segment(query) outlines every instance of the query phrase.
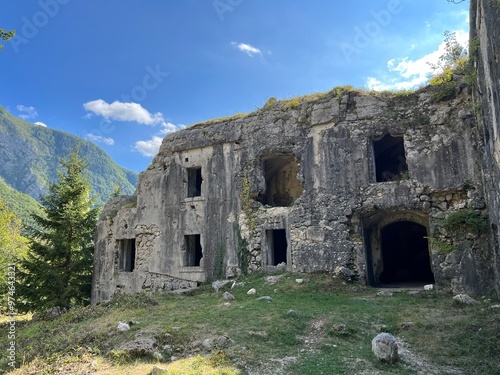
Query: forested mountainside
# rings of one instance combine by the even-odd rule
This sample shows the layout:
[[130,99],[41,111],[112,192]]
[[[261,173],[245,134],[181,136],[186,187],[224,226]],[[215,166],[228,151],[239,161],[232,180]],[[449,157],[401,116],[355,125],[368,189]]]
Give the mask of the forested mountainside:
[[[3,179],[0,185],[7,185],[37,200],[47,192],[48,183],[56,180],[60,157],[66,157],[78,144],[80,155],[86,159],[88,164],[88,177],[98,204],[107,200],[112,194],[115,186],[119,186],[122,194],[130,194],[134,192],[138,177],[137,173],[118,166],[107,153],[89,141],[65,132],[33,124],[16,117],[9,113],[4,107],[0,106],[0,175]],[[21,199],[15,204],[27,206],[28,200],[10,192],[10,197],[4,198],[9,190],[2,186],[0,190],[0,197],[7,201],[11,208],[16,200]],[[16,212],[20,217],[23,213]]]

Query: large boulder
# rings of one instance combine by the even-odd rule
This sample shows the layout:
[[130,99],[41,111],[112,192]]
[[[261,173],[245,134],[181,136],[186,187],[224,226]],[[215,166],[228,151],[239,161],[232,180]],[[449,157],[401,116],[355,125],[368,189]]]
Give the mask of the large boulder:
[[398,359],[398,347],[397,342],[395,337],[388,333],[379,333],[372,341],[372,350],[375,355],[380,361],[390,363],[395,363]]

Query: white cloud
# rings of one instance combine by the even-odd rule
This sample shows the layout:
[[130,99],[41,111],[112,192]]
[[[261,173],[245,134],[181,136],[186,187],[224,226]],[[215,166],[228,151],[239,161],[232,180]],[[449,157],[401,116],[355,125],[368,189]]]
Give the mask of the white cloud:
[[182,124],[176,125],[169,122],[163,122],[162,125],[163,128],[164,129],[160,130],[159,134],[163,134],[164,135],[181,129],[185,127],[186,126]]
[[99,98],[98,100],[90,101],[83,104],[85,110],[101,116],[108,120],[123,121],[136,122],[140,124],[151,125],[155,125],[164,123],[163,116],[160,112],[153,114],[141,106],[140,104],[132,102],[125,102],[115,101],[110,104]]
[[[383,78],[371,77],[367,77],[366,86],[371,90],[383,91],[384,90],[394,90],[411,89],[424,84],[428,81],[430,75],[434,72],[431,66],[437,66],[439,59],[446,51],[446,43],[442,42],[436,50],[416,60],[411,60],[407,57],[396,59],[392,59],[388,61],[387,66],[389,73],[385,73]],[[468,40],[468,32],[463,30],[459,30],[454,32],[457,40],[462,46],[467,46]]]
[[34,122],[34,125],[43,126],[41,127],[46,127],[48,126],[44,123],[40,121],[36,121],[38,122]]
[[155,135],[151,139],[144,141],[137,141],[131,151],[136,151],[147,157],[154,157],[158,153],[163,137],[160,137],[167,134],[181,129],[186,126],[182,124],[176,125],[171,123],[165,122],[161,124],[163,128]]
[[158,152],[162,142],[163,138],[162,138],[158,136],[153,136],[150,140],[144,141],[137,141],[134,146],[132,151],[136,151],[147,157],[154,157]]
[[115,144],[115,142],[113,138],[109,138],[97,135],[91,133],[87,133],[89,134],[86,134],[86,138],[92,141],[99,143],[103,143],[103,144],[111,146]]
[[261,50],[255,47],[248,44],[242,43],[231,42],[231,45],[236,48],[245,53],[249,56],[252,57],[255,55],[259,55],[261,54]]
[[34,118],[38,116],[38,114],[35,108],[32,106],[17,105],[17,109],[20,113],[21,111],[23,113],[17,116],[19,117],[26,120],[32,118]]

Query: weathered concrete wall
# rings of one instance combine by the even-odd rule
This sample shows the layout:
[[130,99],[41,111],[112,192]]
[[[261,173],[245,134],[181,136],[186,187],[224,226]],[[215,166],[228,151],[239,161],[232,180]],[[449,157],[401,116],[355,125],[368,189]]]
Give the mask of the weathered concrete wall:
[[[167,136],[151,165],[140,176],[136,204],[114,201],[108,203],[99,222],[96,244],[93,302],[106,299],[118,291],[165,290],[237,274],[243,263],[250,271],[273,268],[274,257],[283,257],[287,270],[301,272],[332,271],[338,266],[347,266],[369,283],[379,284],[383,266],[379,237],[383,226],[403,220],[419,223],[426,229],[429,237],[438,235],[453,243],[453,249],[445,253],[430,243],[430,260],[436,283],[458,292],[485,293],[492,289],[491,251],[485,235],[456,236],[452,233],[437,233],[441,220],[453,212],[470,209],[485,215],[480,159],[471,129],[468,98],[465,89],[452,100],[435,104],[428,88],[411,95],[373,94],[335,90],[323,96],[299,102],[279,102],[241,118],[199,124]],[[402,138],[408,170],[389,181],[376,182],[376,164],[373,143],[388,133]],[[119,270],[118,239],[136,238],[135,268],[132,273]],[[195,266],[186,265],[187,235],[199,235],[203,256]],[[189,168],[201,168],[202,181],[200,196],[188,197]],[[274,196],[288,197],[277,204],[264,198],[269,193]],[[285,230],[287,238],[273,239],[273,230]],[[277,240],[287,250],[282,254],[273,253]],[[276,173],[284,173],[275,184],[269,182]],[[287,180],[291,185],[279,191]]]
[[485,171],[484,175],[486,190],[489,202],[492,237],[497,295],[500,297],[500,187],[500,62],[500,2],[492,0],[472,0],[470,6],[471,44],[478,43],[477,60],[478,85],[480,90],[474,92],[475,99],[482,104],[482,128],[484,135]]

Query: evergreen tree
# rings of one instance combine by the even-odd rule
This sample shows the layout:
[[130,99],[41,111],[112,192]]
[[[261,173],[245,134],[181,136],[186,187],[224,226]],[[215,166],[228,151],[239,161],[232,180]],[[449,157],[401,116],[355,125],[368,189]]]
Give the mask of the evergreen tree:
[[[22,227],[20,219],[15,216],[8,208],[3,200],[0,197],[0,311],[4,311],[8,308],[7,299],[9,288],[9,276],[15,275],[16,263],[16,259],[21,259],[25,256],[27,247],[27,239],[22,236],[21,233]],[[13,264],[13,269],[8,267]]]
[[90,299],[93,256],[93,238],[99,207],[92,208],[94,203],[90,196],[90,185],[84,173],[87,166],[85,160],[80,158],[77,148],[69,157],[61,160],[62,170],[58,171],[58,182],[50,184],[48,195],[41,198],[43,215],[33,214],[33,218],[39,228],[31,228],[29,239],[29,250],[26,259],[20,262],[18,294],[21,298],[18,304],[19,310],[26,311],[45,309],[56,306],[69,308],[74,305],[88,303]]

